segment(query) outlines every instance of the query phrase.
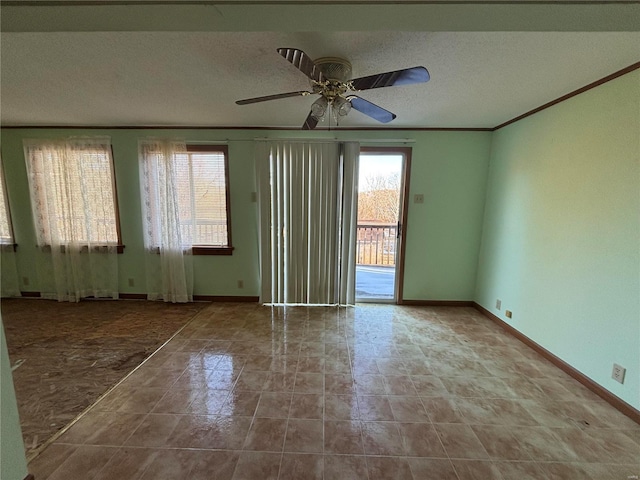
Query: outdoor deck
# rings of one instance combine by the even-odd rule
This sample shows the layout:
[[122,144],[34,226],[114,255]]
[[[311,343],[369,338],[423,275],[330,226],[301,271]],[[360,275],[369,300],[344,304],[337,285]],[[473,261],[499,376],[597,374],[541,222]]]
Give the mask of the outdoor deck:
[[394,297],[394,288],[395,266],[364,265],[356,265],[356,300],[392,300]]

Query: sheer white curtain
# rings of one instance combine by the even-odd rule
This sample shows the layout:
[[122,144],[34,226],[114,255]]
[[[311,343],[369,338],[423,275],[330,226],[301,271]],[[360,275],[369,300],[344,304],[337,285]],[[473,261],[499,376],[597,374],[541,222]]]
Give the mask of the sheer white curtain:
[[166,302],[193,302],[193,273],[191,237],[182,228],[180,218],[192,218],[194,213],[189,189],[185,190],[184,185],[189,185],[189,163],[186,146],[183,141],[162,139],[145,139],[139,141],[140,174],[142,199],[145,247],[147,254],[147,292],[149,300],[162,300]]
[[355,300],[355,254],[357,167],[359,148],[357,143],[342,144],[334,142],[261,141],[256,144],[256,169],[258,181],[260,218],[261,303],[296,304],[353,304]]
[[45,286],[41,296],[62,301],[78,301],[82,298],[91,296],[96,297],[118,298],[118,261],[117,254],[118,240],[110,138],[106,137],[80,137],[61,140],[25,140],[24,145],[33,214],[38,244],[45,253],[51,253],[42,257],[46,264],[39,264],[42,285],[52,284],[47,277],[53,275],[54,293]]

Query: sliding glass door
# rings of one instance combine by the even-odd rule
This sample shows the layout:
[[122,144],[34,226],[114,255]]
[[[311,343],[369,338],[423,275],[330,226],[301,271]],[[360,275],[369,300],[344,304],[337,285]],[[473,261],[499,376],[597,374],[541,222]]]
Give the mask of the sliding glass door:
[[383,147],[367,148],[363,147],[360,152],[358,178],[358,208],[356,246],[356,301],[361,302],[398,303],[402,295],[403,247],[405,220],[405,202],[411,149],[401,147]]

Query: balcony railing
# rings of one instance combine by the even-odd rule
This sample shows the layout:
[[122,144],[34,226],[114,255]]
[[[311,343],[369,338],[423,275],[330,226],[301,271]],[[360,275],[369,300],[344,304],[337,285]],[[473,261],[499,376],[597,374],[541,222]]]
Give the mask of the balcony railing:
[[[184,239],[189,239],[193,244],[216,245],[226,245],[228,241],[226,220],[207,220],[197,219],[195,226],[195,232],[193,230],[193,225],[191,222],[187,221],[181,224],[181,233]],[[195,233],[195,238],[189,238]]]
[[393,224],[357,224],[357,250],[356,263],[359,265],[381,265],[394,266],[397,241],[397,225]]

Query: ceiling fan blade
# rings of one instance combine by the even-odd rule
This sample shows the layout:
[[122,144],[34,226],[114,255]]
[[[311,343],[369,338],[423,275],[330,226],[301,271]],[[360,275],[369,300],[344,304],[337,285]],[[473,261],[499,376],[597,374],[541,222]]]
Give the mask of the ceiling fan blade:
[[346,98],[350,101],[352,108],[382,123],[387,123],[395,119],[396,115],[368,101],[357,96],[350,96]]
[[358,78],[352,80],[348,83],[357,91],[383,87],[407,85],[426,82],[430,79],[430,75],[425,67],[419,66],[411,68]]
[[243,105],[273,100],[284,98],[299,96],[303,96],[313,93],[308,91],[298,91],[294,92],[291,92],[279,94],[265,96],[252,98],[241,100],[234,102],[239,105]]
[[310,112],[305,121],[302,127],[303,130],[314,130],[318,123],[318,119],[317,118],[313,116],[312,112]]
[[326,81],[322,73],[309,56],[305,54],[302,50],[291,48],[278,48],[277,52],[312,80],[319,82]]

